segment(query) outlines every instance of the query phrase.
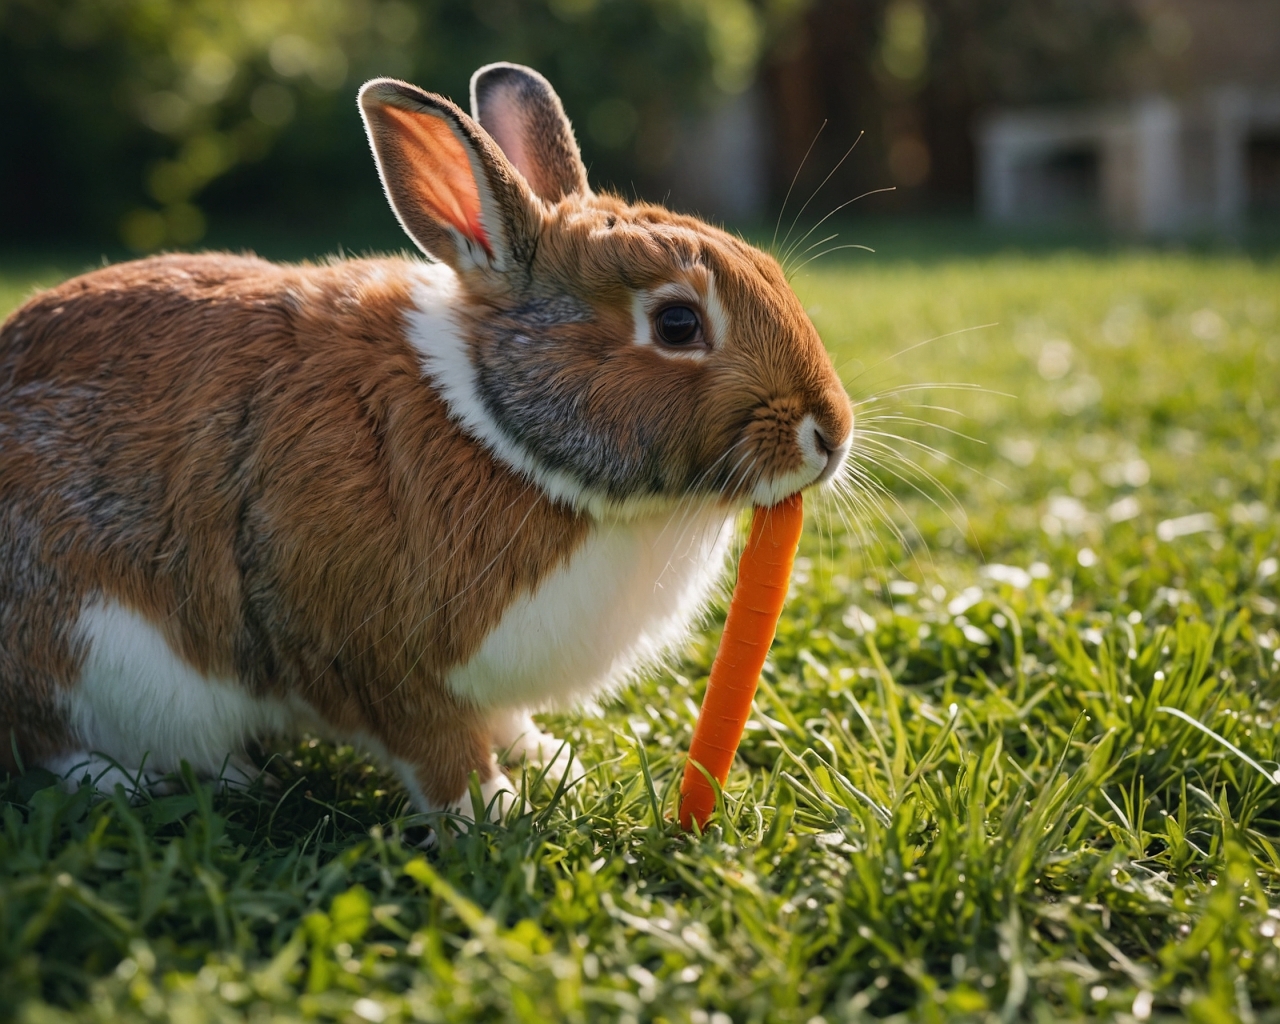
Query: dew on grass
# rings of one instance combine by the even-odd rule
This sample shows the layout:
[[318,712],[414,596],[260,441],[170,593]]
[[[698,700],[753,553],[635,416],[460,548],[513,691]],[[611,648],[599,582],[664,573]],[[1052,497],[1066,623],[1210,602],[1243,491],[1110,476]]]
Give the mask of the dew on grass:
[[1132,495],[1127,495],[1108,506],[1106,513],[1109,520],[1114,523],[1126,522],[1136,518],[1141,514],[1142,508],[1138,499]]
[[1066,376],[1071,370],[1074,352],[1073,346],[1068,341],[1061,339],[1051,339],[1042,344],[1037,361],[1037,371],[1045,381],[1056,381]]
[[1019,567],[997,563],[993,563],[983,567],[980,574],[994,582],[1007,584],[1017,590],[1024,590],[1032,584],[1032,575],[1026,570]]
[[1156,534],[1161,541],[1169,542],[1182,537],[1211,531],[1217,528],[1217,517],[1211,513],[1205,512],[1186,515],[1160,521],[1157,525]]

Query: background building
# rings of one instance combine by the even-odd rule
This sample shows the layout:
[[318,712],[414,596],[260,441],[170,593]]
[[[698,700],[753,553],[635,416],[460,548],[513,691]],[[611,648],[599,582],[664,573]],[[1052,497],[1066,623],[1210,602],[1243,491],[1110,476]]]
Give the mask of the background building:
[[1128,102],[1070,111],[1036,110],[995,113],[979,129],[980,209],[986,219],[1002,223],[1035,223],[1070,217],[1098,221],[1121,233],[1155,237],[1213,232],[1232,236],[1241,230],[1250,213],[1276,209],[1280,189],[1280,92],[1251,92],[1238,86],[1223,86],[1180,101],[1163,94],[1148,94]]

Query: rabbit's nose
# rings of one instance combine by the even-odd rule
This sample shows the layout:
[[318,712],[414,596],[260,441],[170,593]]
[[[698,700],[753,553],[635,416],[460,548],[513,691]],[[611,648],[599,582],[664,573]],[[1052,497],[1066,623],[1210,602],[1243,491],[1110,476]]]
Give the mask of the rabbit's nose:
[[832,441],[827,433],[820,427],[814,427],[813,438],[817,452],[825,456],[825,464],[814,483],[821,484],[832,478],[839,470],[847,456],[851,445],[851,435],[846,435],[843,441],[836,443]]
[[847,448],[852,434],[853,414],[851,403],[842,388],[832,387],[815,401],[813,409],[814,439],[817,450],[830,454]]

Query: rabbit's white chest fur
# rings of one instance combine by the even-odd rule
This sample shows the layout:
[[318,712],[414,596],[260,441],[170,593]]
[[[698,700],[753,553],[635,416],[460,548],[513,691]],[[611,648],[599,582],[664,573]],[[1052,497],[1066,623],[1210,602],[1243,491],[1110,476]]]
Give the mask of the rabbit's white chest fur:
[[485,706],[534,707],[560,705],[620,681],[636,669],[660,657],[687,634],[724,564],[732,523],[721,506],[667,518],[599,525],[564,566],[546,578],[533,593],[516,598],[470,660],[450,671],[446,681],[455,692]]

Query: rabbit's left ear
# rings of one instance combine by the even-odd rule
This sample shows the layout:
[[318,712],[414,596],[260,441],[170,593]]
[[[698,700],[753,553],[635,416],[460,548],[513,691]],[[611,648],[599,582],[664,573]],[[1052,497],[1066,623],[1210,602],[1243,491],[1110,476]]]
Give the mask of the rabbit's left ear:
[[487,65],[476,71],[471,80],[471,115],[481,124],[523,176],[535,194],[553,204],[568,195],[590,195],[587,175],[572,128],[557,94],[546,79],[532,68],[503,62]]
[[445,98],[392,79],[375,79],[365,84],[359,92],[359,104],[386,194],[403,228],[424,251],[463,273],[476,270],[500,273],[528,268],[541,222],[540,203],[500,149],[478,124]]

